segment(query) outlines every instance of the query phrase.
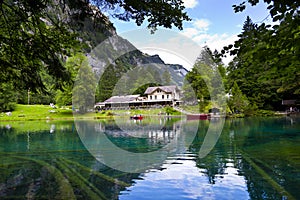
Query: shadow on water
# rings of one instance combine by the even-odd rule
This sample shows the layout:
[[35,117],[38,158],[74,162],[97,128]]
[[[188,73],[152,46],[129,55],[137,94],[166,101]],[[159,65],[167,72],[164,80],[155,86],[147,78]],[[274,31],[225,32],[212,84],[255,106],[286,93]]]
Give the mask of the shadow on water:
[[[226,120],[222,133],[210,152],[204,157],[199,156],[199,152],[205,140],[209,124],[217,126],[219,121],[187,121],[180,119],[154,118],[148,120],[138,121],[123,119],[108,121],[92,121],[76,124],[72,122],[44,122],[0,123],[0,199],[137,199],[154,199],[221,199],[245,198],[256,199],[300,199],[300,193],[298,189],[300,182],[300,118],[283,117],[285,118],[260,118],[230,119]],[[120,170],[124,163],[131,166],[126,170],[136,170],[136,174]],[[123,152],[111,151],[111,147],[107,143],[112,144]],[[126,155],[123,151],[131,153]]]

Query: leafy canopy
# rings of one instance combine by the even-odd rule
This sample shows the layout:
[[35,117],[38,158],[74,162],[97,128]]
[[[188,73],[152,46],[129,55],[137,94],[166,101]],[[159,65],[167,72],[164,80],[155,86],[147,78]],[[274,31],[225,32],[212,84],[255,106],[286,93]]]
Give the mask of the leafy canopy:
[[[94,28],[86,27],[85,23],[87,19],[93,22],[94,26],[99,25],[103,33],[107,37],[114,33],[114,29],[108,19],[102,12],[110,13],[110,15],[124,21],[134,20],[139,26],[144,22],[148,23],[147,27],[153,31],[159,26],[169,28],[176,27],[182,30],[182,22],[189,19],[184,10],[183,2],[180,0],[141,0],[137,1],[133,0],[15,0],[0,0],[0,7],[0,75],[1,77],[0,82],[14,82],[15,88],[29,88],[33,91],[40,90],[45,92],[45,87],[40,74],[43,70],[55,79],[56,86],[61,88],[65,81],[71,79],[70,72],[66,69],[65,64],[66,58],[83,48],[81,45],[87,37],[80,36],[80,31]],[[95,34],[94,38],[99,38]]]
[[[300,28],[299,30],[300,18],[299,1],[289,1],[277,0],[279,1],[264,0],[263,2],[267,3],[270,15],[275,23],[272,25],[266,25],[265,23],[257,24],[253,23],[250,17],[247,18],[244,24],[242,33],[239,36],[239,40],[223,49],[222,54],[228,52],[235,57],[228,67],[228,75],[229,87],[232,87],[235,80],[242,92],[248,97],[251,102],[256,104],[259,108],[276,109],[281,105],[281,99],[298,99],[300,94],[300,63],[299,59],[300,55]],[[239,5],[234,7],[235,11],[238,12],[245,10],[246,2],[244,2]],[[248,0],[249,5],[255,5],[260,1],[256,0]]]

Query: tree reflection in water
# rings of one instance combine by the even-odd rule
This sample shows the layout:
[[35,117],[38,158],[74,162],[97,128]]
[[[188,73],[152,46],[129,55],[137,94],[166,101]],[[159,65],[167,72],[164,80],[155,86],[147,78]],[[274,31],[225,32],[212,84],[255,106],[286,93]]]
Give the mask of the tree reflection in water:
[[[45,123],[41,122],[11,123],[4,122],[0,124],[0,152],[1,157],[0,168],[0,199],[6,199],[43,199],[66,198],[73,199],[92,198],[123,199],[130,198],[138,189],[142,183],[147,183],[144,195],[152,192],[152,197],[173,191],[175,196],[186,198],[199,198],[209,194],[213,198],[221,197],[226,199],[240,195],[242,191],[249,194],[250,199],[300,199],[300,193],[298,187],[300,183],[300,145],[300,118],[255,118],[226,120],[223,131],[211,152],[203,158],[198,157],[198,153],[205,138],[209,123],[218,123],[216,122],[204,121],[184,122],[180,120],[166,120],[162,123],[155,121],[142,123],[137,122],[138,129],[130,130],[133,121],[124,120],[124,123],[111,121],[96,121],[90,122],[92,126],[82,126],[87,137],[92,134],[90,130],[95,133],[104,132],[109,140],[120,148],[133,153],[143,153],[154,152],[162,149],[173,141],[172,151],[155,158],[149,168],[140,173],[129,173],[116,170],[105,165],[93,157],[83,144],[77,134],[74,124],[69,122],[57,122]],[[156,181],[149,179],[155,176],[159,182],[159,188],[155,185]],[[50,134],[51,124],[55,124],[55,131]],[[180,182],[184,184],[179,188],[175,188]],[[199,127],[198,131],[194,133],[194,127]],[[187,194],[195,193],[196,196],[188,196]],[[221,193],[225,196],[216,196]],[[97,142],[95,139],[89,142]],[[241,187],[244,183],[245,188]]]

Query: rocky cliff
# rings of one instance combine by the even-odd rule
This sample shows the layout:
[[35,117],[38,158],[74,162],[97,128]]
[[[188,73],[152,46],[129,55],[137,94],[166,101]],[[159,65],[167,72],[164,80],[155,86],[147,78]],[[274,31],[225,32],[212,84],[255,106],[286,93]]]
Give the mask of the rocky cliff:
[[143,53],[136,48],[129,41],[118,36],[112,24],[105,18],[104,25],[95,24],[93,19],[89,18],[84,20],[77,29],[85,51],[89,59],[91,66],[96,73],[99,81],[96,98],[97,101],[103,101],[113,95],[119,95],[132,94],[140,87],[144,87],[148,85],[176,85],[180,86],[183,84],[183,80],[188,71],[182,66],[178,64],[167,64],[157,55],[151,56]]

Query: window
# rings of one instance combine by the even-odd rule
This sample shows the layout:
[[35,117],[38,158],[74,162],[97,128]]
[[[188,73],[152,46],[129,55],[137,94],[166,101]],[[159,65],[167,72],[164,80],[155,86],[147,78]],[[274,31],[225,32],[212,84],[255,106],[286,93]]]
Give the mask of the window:
[[169,99],[169,95],[167,95],[167,99]]
[[152,96],[150,96],[150,100],[152,100]]
[[155,95],[155,101],[157,99],[157,95]]
[[162,95],[162,99],[164,99],[164,95]]

